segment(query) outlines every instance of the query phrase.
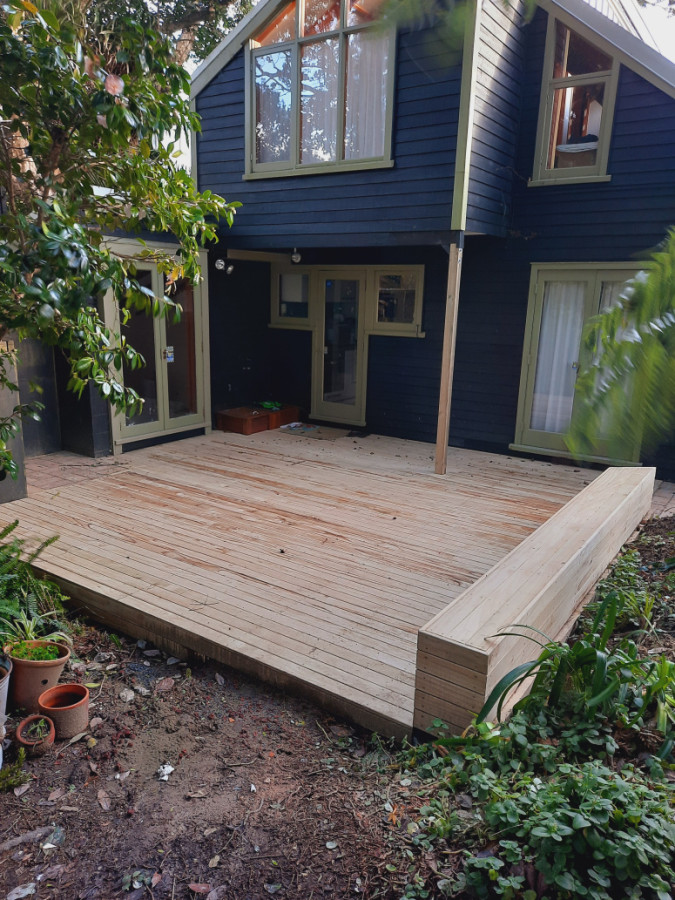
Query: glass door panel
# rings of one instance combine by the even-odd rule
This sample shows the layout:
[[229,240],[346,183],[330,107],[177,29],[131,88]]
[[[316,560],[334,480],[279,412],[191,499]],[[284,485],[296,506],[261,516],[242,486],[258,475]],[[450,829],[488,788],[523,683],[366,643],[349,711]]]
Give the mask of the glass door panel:
[[358,370],[357,363],[358,350],[359,296],[359,281],[350,279],[327,279],[325,283],[323,400],[332,403],[344,404],[353,408],[356,402]]
[[196,414],[198,410],[197,388],[196,340],[194,290],[191,283],[185,279],[180,279],[171,298],[182,306],[182,313],[179,321],[175,322],[170,314],[165,323],[165,344],[162,355],[166,368],[166,377],[168,397],[168,416],[171,420]]
[[355,270],[343,272],[320,272],[312,282],[312,317],[314,322],[312,392],[312,417],[352,425],[365,425],[365,365],[366,347],[364,329],[363,307],[365,292],[365,277]]
[[[122,327],[122,332],[129,344],[143,356],[146,364],[134,370],[125,364],[123,371],[124,384],[138,393],[145,401],[140,412],[131,417],[125,416],[125,422],[128,427],[136,428],[159,422],[160,414],[157,355],[157,332],[155,320],[143,311],[131,310],[127,324]],[[141,286],[154,291],[152,270],[138,270],[137,279]]]

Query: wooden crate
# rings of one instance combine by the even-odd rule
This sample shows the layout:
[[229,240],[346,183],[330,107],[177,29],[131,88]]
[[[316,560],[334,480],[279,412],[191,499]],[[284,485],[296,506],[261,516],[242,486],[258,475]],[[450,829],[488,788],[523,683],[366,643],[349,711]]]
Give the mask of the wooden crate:
[[285,405],[278,410],[269,411],[269,429],[272,430],[299,420],[300,414],[299,406]]
[[268,430],[269,426],[269,415],[266,411],[250,407],[237,407],[216,412],[216,429],[223,431],[232,432],[245,435],[249,435]]
[[[655,470],[650,468],[609,468],[425,625],[418,632],[414,722],[414,727],[427,732],[435,718],[444,721],[455,734],[464,730],[481,709],[494,686],[513,668],[538,656],[538,648],[530,639],[535,633],[519,626],[530,626],[559,641],[567,637],[584,602],[591,599],[590,590],[650,508]],[[518,631],[521,636],[502,635],[503,631]],[[512,707],[517,695],[505,705],[505,713]]]

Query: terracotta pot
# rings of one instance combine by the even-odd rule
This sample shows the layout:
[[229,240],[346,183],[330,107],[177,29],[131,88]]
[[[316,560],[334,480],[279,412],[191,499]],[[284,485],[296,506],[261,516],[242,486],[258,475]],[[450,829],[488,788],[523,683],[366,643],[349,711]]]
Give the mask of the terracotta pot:
[[14,665],[9,657],[0,657],[0,726],[6,715],[7,699],[11,673]]
[[70,651],[67,646],[50,641],[36,640],[24,642],[30,646],[56,646],[59,651],[59,657],[53,660],[37,660],[19,659],[11,655],[11,645],[5,646],[5,653],[10,657],[13,664],[13,670],[10,687],[10,703],[16,708],[22,708],[31,713],[38,713],[38,698],[46,689],[56,684],[66,663],[70,657]]
[[38,703],[40,713],[53,719],[56,730],[56,735],[59,740],[72,738],[77,734],[87,730],[89,718],[88,712],[89,702],[89,691],[85,686],[75,683],[57,685],[50,688],[40,695]]
[[[38,756],[44,754],[54,743],[56,734],[54,723],[50,717],[39,714],[34,714],[23,719],[17,726],[15,734],[16,741],[20,746],[24,747],[28,755],[33,756]],[[28,730],[32,724],[41,720],[45,721],[48,726],[48,733],[42,738],[34,738],[27,734]]]

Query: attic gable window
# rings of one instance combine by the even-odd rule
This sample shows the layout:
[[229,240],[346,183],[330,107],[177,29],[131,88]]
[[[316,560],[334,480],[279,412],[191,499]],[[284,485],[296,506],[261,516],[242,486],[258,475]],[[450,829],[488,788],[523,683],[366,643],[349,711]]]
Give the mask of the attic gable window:
[[606,177],[619,61],[559,20],[549,17],[538,133],[533,181],[542,183],[591,180]]
[[375,27],[381,0],[299,0],[283,7],[256,36],[249,49],[250,75],[247,173],[248,177],[296,174],[340,168],[366,168],[390,165],[391,121],[393,82],[393,32]]

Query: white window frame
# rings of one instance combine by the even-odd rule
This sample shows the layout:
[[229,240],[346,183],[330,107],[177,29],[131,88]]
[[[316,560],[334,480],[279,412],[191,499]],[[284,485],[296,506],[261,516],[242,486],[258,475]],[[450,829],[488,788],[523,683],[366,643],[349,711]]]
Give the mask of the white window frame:
[[[305,266],[275,262],[271,266],[271,286],[270,327],[274,328],[298,330],[315,330],[316,326],[313,298],[317,298],[321,274],[328,270],[346,277],[345,273],[355,274],[365,282],[365,293],[363,303],[365,335],[376,335],[425,338],[422,328],[424,282],[424,265],[364,266]],[[410,323],[392,322],[379,322],[378,314],[379,276],[390,274],[413,274],[415,278],[415,299],[413,319]],[[307,317],[282,317],[279,312],[280,292],[280,275],[289,273],[304,274],[309,275],[309,300]]]
[[[509,445],[511,449],[553,457],[571,458],[571,454],[565,444],[563,434],[537,431],[531,428],[532,399],[537,366],[544,290],[547,281],[582,281],[586,283],[585,298],[586,315],[584,327],[590,318],[600,312],[602,282],[613,280],[628,280],[636,274],[639,267],[629,262],[597,262],[593,263],[542,263],[532,264],[520,383],[514,443]],[[640,445],[629,447],[621,460],[612,459],[599,441],[597,454],[583,457],[584,461],[630,465],[639,463]]]
[[[365,31],[376,26],[372,24],[348,26],[346,20],[348,3],[342,0],[341,21],[339,28],[333,31],[302,38],[300,26],[304,19],[304,0],[296,0],[296,40],[278,44],[261,46],[252,38],[248,43],[245,53],[246,78],[245,83],[245,169],[244,180],[326,173],[338,171],[355,171],[394,166],[391,154],[393,122],[394,90],[396,63],[396,33],[393,27],[389,34],[389,66],[387,74],[385,126],[382,156],[355,160],[342,158],[344,151],[344,114],[345,95],[346,71],[346,50],[348,38],[351,34]],[[303,45],[330,38],[338,38],[340,45],[339,69],[338,120],[336,144],[338,156],[335,160],[323,163],[301,164],[299,160],[299,137],[301,120],[299,99],[301,90],[299,62]],[[255,94],[255,61],[257,56],[291,49],[292,83],[291,130],[291,157],[289,161],[258,163],[255,158],[255,131],[256,125]],[[275,18],[281,7],[275,7]]]
[[[612,180],[607,170],[614,115],[620,63],[617,52],[606,48],[599,43],[596,36],[589,35],[584,28],[549,13],[548,22],[533,170],[530,186],[607,181]],[[602,82],[605,86],[602,118],[595,165],[550,169],[546,167],[551,131],[555,90],[566,87],[570,88]],[[572,77],[553,78],[557,21],[586,41],[612,57],[612,66],[609,70]]]

